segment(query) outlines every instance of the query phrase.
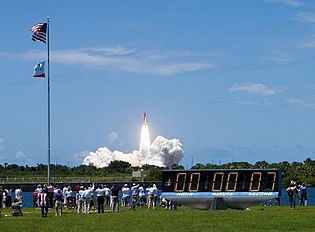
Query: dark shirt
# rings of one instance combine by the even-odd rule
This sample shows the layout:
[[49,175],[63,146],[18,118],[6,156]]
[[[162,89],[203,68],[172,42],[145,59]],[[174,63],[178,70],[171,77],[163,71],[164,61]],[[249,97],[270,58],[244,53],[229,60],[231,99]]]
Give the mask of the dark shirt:
[[57,192],[53,194],[55,195],[54,196],[55,200],[61,201],[62,199],[62,193]]
[[112,190],[111,188],[112,196],[118,196],[119,190],[116,188],[112,188]]

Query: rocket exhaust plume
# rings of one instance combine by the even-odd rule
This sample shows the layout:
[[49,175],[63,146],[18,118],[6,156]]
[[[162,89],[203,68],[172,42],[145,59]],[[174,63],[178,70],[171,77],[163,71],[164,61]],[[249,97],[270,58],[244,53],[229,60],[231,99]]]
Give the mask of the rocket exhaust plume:
[[168,167],[174,164],[178,164],[183,157],[183,147],[178,139],[167,139],[162,136],[157,136],[152,143],[150,142],[149,129],[147,121],[147,114],[144,112],[141,129],[140,143],[139,150],[135,150],[131,153],[126,154],[122,152],[116,150],[112,152],[106,147],[101,147],[95,152],[90,152],[84,159],[82,165],[88,165],[92,164],[98,168],[107,167],[111,162],[116,160],[128,162],[133,166],[140,166],[147,164],[151,165]]
[[147,123],[147,116],[145,112],[144,113],[143,118],[143,122],[141,130],[140,143],[140,144],[139,148],[140,152],[148,149],[151,143],[150,141],[149,130]]

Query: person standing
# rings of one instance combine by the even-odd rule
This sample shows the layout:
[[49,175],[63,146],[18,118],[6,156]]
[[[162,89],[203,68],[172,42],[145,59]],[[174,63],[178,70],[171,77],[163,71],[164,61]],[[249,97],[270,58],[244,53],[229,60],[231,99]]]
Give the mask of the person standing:
[[49,183],[51,184],[47,187],[48,191],[47,193],[48,195],[48,206],[49,208],[53,208],[53,200],[54,192],[55,188],[53,183]]
[[148,209],[152,208],[155,209],[155,189],[152,184],[148,187],[150,188],[147,188],[148,194]]
[[301,199],[301,205],[306,206],[307,206],[307,189],[304,183],[303,183],[299,190]]
[[122,188],[122,205],[123,207],[127,207],[129,204],[130,198],[129,200],[130,196],[130,190],[127,184],[125,184]]
[[134,183],[133,182],[133,187],[132,185],[130,192],[131,190],[131,209],[134,209],[135,210],[138,200],[138,191],[139,185],[137,185]]
[[54,193],[55,205],[55,216],[60,216],[62,215],[63,201],[63,195],[60,189],[59,189]]
[[83,211],[84,207],[84,197],[83,195],[85,190],[84,187],[85,186],[81,186],[79,191],[76,196],[77,202],[77,213],[79,214],[85,212]]
[[158,190],[156,184],[153,184],[154,192],[154,209],[157,205],[158,195]]
[[3,191],[2,186],[0,186],[0,210],[2,207],[2,203]]
[[69,207],[74,206],[74,199],[73,201],[71,186],[69,185],[65,194],[66,198],[66,204],[67,208],[71,208]]
[[91,201],[91,197],[93,193],[94,189],[94,184],[93,182],[93,186],[89,186],[88,189],[84,190],[83,195],[84,203],[83,210],[84,214],[90,214]]
[[38,207],[40,203],[40,198],[39,197],[42,192],[42,188],[43,189],[41,185],[42,184],[38,184],[36,189],[34,190],[37,191],[37,202],[36,203]]
[[38,203],[38,198],[39,194],[38,193],[36,189],[32,194],[33,204],[33,208],[39,207],[38,206],[37,201]]
[[66,206],[67,202],[66,193],[68,188],[65,184],[62,190],[62,193],[63,197],[62,195],[63,201],[63,205]]
[[40,201],[41,213],[42,217],[47,217],[48,211],[48,198],[47,189],[43,189],[41,194],[40,195]]
[[3,208],[6,208],[6,203],[7,193],[7,189],[4,189],[2,195],[2,202],[1,203]]
[[111,189],[112,197],[112,204],[111,202],[112,212],[114,213],[117,206],[117,212],[119,212],[119,206],[118,197],[119,191],[116,184],[114,184]]
[[97,203],[98,213],[104,213],[104,202],[105,188],[104,190],[103,185],[100,184],[95,191],[96,193]]
[[6,204],[7,208],[10,208],[12,204],[12,189],[9,187],[8,187],[6,200]]
[[36,189],[35,189],[39,195],[40,194],[42,193],[42,189],[41,184],[38,184]]
[[111,191],[110,190],[107,186],[106,184],[104,187],[105,195],[105,200],[104,198],[105,203],[105,207],[107,204],[107,206],[111,206],[110,205]]
[[82,184],[77,184],[75,188],[76,189],[76,193],[78,193],[81,189]]
[[145,188],[143,184],[140,184],[138,191],[139,193],[139,204],[140,208],[141,206],[145,206],[146,204],[146,193]]
[[290,185],[286,190],[288,196],[291,209],[295,209],[296,203],[296,195],[298,191],[295,183],[291,181],[291,184]]
[[17,188],[15,191],[15,198],[19,201],[21,208],[22,206],[22,192],[21,188]]

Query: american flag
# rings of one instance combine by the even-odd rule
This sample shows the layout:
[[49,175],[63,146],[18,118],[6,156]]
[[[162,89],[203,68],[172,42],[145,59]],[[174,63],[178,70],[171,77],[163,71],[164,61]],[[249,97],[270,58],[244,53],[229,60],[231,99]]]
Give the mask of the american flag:
[[34,33],[32,37],[33,42],[34,41],[39,40],[46,44],[46,37],[47,23],[38,23],[34,25],[33,25],[30,31]]

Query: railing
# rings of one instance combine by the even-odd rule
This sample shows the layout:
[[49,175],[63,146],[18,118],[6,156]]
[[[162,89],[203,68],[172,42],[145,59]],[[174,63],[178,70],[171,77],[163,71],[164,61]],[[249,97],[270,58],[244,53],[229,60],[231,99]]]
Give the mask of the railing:
[[[0,184],[23,183],[46,183],[47,181],[47,177],[7,177],[5,178],[0,178]],[[51,177],[50,180],[50,182],[69,183],[82,182],[82,183],[86,182],[90,182],[95,181],[90,177]]]
[[[92,176],[94,177],[89,176],[69,177],[52,177],[50,178],[50,182],[57,183],[81,183],[102,182],[109,182],[130,181],[144,181],[140,178],[137,178],[128,175],[124,176],[106,176],[102,177]],[[0,178],[0,184],[4,184],[29,183],[47,183],[47,177],[41,176],[43,177],[10,177]]]

